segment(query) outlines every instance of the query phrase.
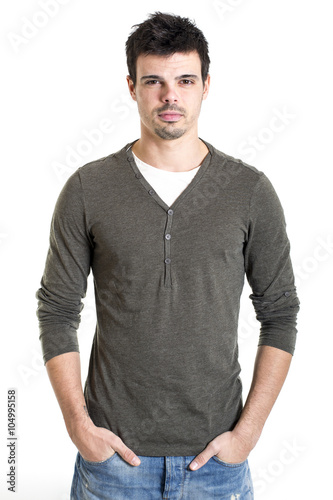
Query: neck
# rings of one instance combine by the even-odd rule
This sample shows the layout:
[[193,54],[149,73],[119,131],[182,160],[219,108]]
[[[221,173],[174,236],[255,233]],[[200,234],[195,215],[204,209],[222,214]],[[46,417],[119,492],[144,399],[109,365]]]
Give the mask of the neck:
[[132,149],[135,155],[144,162],[152,166],[165,170],[178,172],[192,170],[200,165],[208,152],[207,146],[197,136],[187,137],[185,133],[181,138],[173,140],[165,140],[155,136],[150,136],[145,134],[141,134],[141,138],[133,145]]

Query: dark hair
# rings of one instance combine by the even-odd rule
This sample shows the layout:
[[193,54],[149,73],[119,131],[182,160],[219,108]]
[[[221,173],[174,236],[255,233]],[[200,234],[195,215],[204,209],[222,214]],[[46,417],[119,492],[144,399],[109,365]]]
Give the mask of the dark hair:
[[131,27],[136,28],[129,36],[126,43],[126,49],[127,63],[129,75],[136,86],[136,65],[139,55],[143,54],[145,55],[152,54],[164,56],[172,55],[177,52],[186,53],[194,51],[198,52],[201,62],[201,71],[203,83],[205,82],[208,74],[210,59],[208,53],[208,44],[206,39],[201,30],[190,19],[170,14],[155,12],[154,14],[150,14],[148,19],[142,23]]

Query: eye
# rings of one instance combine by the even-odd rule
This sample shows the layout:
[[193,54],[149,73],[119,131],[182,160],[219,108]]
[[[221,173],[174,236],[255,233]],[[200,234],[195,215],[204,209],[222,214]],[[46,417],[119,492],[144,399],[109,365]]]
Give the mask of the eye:
[[195,83],[191,80],[185,79],[181,80],[180,79],[180,83],[181,83],[187,86]]
[[157,80],[148,80],[147,82],[146,80],[146,85],[154,85],[160,82]]

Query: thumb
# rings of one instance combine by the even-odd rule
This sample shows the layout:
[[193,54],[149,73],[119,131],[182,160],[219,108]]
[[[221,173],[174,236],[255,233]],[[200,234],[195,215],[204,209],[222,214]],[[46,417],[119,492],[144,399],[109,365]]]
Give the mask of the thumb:
[[140,465],[141,461],[133,451],[125,445],[123,441],[118,437],[113,437],[111,444],[111,447],[127,462],[131,465],[136,466]]
[[199,469],[206,464],[211,457],[215,454],[215,452],[209,444],[201,453],[194,458],[190,465],[190,469],[194,471]]

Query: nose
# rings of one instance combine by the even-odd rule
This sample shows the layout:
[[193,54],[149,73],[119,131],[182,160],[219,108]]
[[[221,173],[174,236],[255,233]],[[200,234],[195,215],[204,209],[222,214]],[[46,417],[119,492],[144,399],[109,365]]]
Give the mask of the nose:
[[165,85],[162,92],[161,99],[164,103],[171,103],[178,102],[178,96],[176,90],[174,86],[168,85],[165,84]]

